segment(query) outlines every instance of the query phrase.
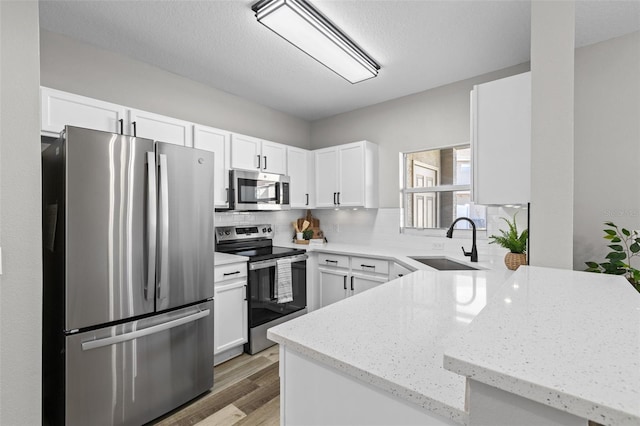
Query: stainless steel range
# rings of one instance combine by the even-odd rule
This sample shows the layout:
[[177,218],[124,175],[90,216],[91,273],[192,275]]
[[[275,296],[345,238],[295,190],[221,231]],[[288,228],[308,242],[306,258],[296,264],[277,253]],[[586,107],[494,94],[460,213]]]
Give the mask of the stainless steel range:
[[[245,346],[245,353],[254,354],[276,344],[265,337],[267,329],[306,313],[306,261],[308,257],[303,249],[273,246],[273,225],[262,225],[216,227],[216,251],[249,257],[248,266],[248,305],[249,341]],[[288,280],[290,276],[291,301],[283,301],[278,296],[278,280]],[[288,269],[290,264],[290,275]]]

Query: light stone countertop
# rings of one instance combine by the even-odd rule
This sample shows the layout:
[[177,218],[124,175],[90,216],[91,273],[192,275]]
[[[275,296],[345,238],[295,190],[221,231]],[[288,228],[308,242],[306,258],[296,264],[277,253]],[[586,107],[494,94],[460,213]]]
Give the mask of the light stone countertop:
[[241,262],[248,262],[248,257],[224,253],[216,252],[214,254],[214,265],[217,266]]
[[[459,250],[454,252],[437,250],[421,249],[397,247],[387,247],[365,246],[356,244],[334,243],[328,243],[321,245],[304,245],[281,240],[273,242],[275,246],[286,247],[301,248],[305,249],[309,252],[323,252],[353,256],[353,255],[391,260],[395,261],[414,270],[418,270],[435,271],[435,269],[410,258],[409,256],[419,256],[439,258],[445,258],[469,265],[482,270],[502,270],[507,271],[504,261],[504,252],[494,257],[484,253],[479,255],[479,262],[470,262],[468,257],[463,256]],[[469,242],[466,248],[470,250],[471,246]]]
[[640,295],[623,277],[536,267],[526,267],[519,269],[497,293],[494,298],[463,333],[445,349],[444,368],[484,383],[575,415],[607,425],[640,425]]
[[[466,378],[443,369],[443,354],[451,339],[463,332],[492,296],[513,272],[506,270],[462,271],[432,271],[420,270],[413,273],[269,329],[268,338],[365,382],[462,424],[468,424],[468,416],[465,410],[465,396]],[[369,257],[374,255],[373,251],[364,250]],[[364,254],[361,245],[357,254]]]

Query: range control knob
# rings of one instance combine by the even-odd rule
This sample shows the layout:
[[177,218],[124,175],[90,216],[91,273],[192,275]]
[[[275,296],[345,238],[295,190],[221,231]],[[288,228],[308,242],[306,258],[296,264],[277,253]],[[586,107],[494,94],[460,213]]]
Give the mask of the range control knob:
[[272,232],[272,228],[270,226],[267,230],[267,232],[271,233]]
[[218,235],[222,236],[224,233],[222,230],[219,230],[218,233]]
[[231,232],[228,230],[224,232],[226,236],[227,235],[230,235]]
[[265,233],[267,232],[267,228],[262,228],[262,232]]

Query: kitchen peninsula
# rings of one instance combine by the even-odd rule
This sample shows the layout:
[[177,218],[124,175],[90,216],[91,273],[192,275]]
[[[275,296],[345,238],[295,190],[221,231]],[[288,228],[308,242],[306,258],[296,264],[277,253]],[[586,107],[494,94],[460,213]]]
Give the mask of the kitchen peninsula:
[[611,425],[639,424],[640,420],[640,297],[624,278],[535,267],[522,267],[510,276],[504,271],[418,271],[271,329],[268,337],[281,345],[281,424],[383,425],[388,424],[547,424],[586,425],[588,419]]

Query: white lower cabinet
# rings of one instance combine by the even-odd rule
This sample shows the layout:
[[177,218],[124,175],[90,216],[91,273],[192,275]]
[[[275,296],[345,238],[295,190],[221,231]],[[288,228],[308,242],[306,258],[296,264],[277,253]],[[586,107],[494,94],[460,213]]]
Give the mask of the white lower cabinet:
[[348,296],[347,281],[349,274],[348,270],[344,270],[336,268],[319,267],[319,283],[321,291],[321,307],[329,305],[345,298]]
[[363,292],[389,281],[389,260],[354,256],[336,255],[325,253],[321,253],[318,258],[318,281],[320,289],[320,306],[324,307],[343,299]]
[[247,267],[245,262],[216,267],[216,278],[214,294],[214,355],[242,345],[248,341]]
[[388,276],[358,274],[359,275],[353,274],[350,279],[351,279],[351,290],[353,295],[358,294],[376,287],[379,285],[389,281]]

